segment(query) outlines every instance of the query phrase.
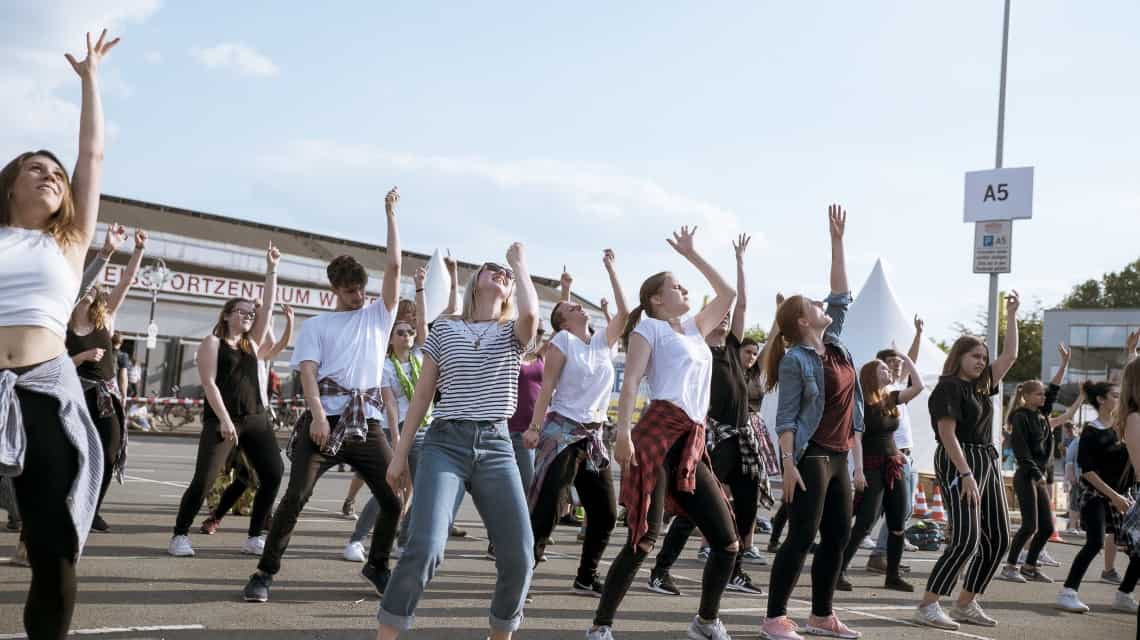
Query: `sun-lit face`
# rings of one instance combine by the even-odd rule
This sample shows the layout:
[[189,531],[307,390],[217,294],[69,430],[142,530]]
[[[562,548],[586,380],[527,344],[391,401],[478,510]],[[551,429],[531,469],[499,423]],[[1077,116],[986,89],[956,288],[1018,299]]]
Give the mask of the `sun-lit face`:
[[978,345],[962,356],[959,362],[959,370],[962,377],[968,380],[976,380],[981,377],[989,363],[988,360],[988,351],[984,345]]
[[1040,409],[1045,404],[1045,390],[1043,385],[1036,385],[1023,392],[1024,403],[1027,408],[1035,410]]
[[342,287],[332,287],[332,290],[338,302],[337,307],[341,310],[351,311],[363,308],[366,298],[366,294],[364,285],[353,285]]
[[664,277],[661,289],[653,295],[651,299],[656,309],[657,315],[660,319],[670,319],[682,316],[690,310],[688,291],[671,273]]
[[235,304],[232,310],[226,317],[227,326],[231,335],[243,334],[249,331],[252,327],[256,318],[257,312],[252,302],[243,300]]
[[487,262],[481,266],[477,280],[477,289],[482,290],[493,288],[498,290],[499,297],[506,298],[510,295],[513,289],[515,277],[513,271],[507,267],[491,262]]
[[559,302],[556,307],[555,314],[558,320],[560,328],[574,331],[585,330],[588,326],[589,322],[589,318],[582,305],[570,302]]
[[882,388],[889,386],[893,380],[893,376],[889,367],[886,363],[879,361],[876,371],[879,387]]
[[33,155],[24,160],[20,171],[12,185],[10,193],[6,195],[23,211],[33,212],[44,219],[36,221],[46,225],[48,218],[61,208],[67,189],[67,176],[63,168],[50,158],[43,155]]
[[739,348],[739,355],[742,368],[746,370],[754,366],[758,358],[759,353],[759,349],[758,345],[753,344],[749,344]]
[[831,324],[832,320],[830,316],[825,313],[825,306],[822,301],[812,300],[804,298],[804,312],[800,319],[800,323],[808,330],[820,331],[827,328]]

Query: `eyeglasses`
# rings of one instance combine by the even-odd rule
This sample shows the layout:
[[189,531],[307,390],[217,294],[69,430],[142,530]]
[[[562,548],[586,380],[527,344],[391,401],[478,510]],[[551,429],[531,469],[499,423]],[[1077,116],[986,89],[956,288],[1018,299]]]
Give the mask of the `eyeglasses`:
[[496,263],[488,262],[483,264],[483,269],[492,271],[494,273],[501,273],[505,275],[508,280],[514,280],[514,274],[512,270]]
[[257,311],[235,310],[234,313],[238,314],[241,318],[246,319],[255,319],[257,315]]
[[416,335],[416,331],[412,329],[405,330],[403,329],[399,329],[394,332],[396,336],[401,337],[413,337]]

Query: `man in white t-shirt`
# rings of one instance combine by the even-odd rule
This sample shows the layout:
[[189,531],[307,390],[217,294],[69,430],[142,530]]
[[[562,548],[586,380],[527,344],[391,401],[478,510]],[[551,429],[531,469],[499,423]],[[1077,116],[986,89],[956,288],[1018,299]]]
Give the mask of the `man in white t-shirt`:
[[[913,513],[915,495],[918,482],[918,471],[913,459],[912,450],[914,444],[912,426],[907,405],[903,404],[898,406],[899,416],[899,426],[894,435],[896,448],[905,456],[906,460],[903,470],[907,488],[906,519]],[[876,353],[876,358],[886,363],[891,372],[894,381],[886,391],[902,390],[910,385],[903,372],[903,360],[893,347]],[[884,523],[880,528],[875,545],[868,560],[867,570],[885,574],[888,536],[888,528]],[[915,334],[907,355],[913,361],[917,361],[925,322],[915,316]],[[910,546],[909,542],[904,539],[904,545]]]
[[394,188],[385,198],[388,240],[381,297],[366,305],[365,285],[369,276],[363,266],[350,255],[337,256],[326,269],[337,304],[334,311],[311,318],[303,324],[294,346],[292,366],[299,371],[307,409],[298,422],[291,444],[292,460],[289,485],[277,508],[259,565],[243,591],[247,602],[268,602],[270,585],[277,572],[300,513],[320,476],[335,464],[346,463],[361,475],[380,504],[381,514],[376,520],[369,560],[360,573],[381,596],[390,577],[389,558],[396,532],[397,518],[402,509],[402,498],[386,483],[386,473],[393,452],[381,428],[382,408],[381,387],[384,358],[395,317],[402,260],[394,212],[399,196]]

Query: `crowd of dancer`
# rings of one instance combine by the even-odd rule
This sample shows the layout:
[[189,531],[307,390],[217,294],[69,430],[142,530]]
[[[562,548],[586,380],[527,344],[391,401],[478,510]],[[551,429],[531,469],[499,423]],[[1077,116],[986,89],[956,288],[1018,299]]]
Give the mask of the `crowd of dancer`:
[[[461,501],[467,493],[483,518],[497,574],[489,611],[490,637],[505,640],[521,626],[534,572],[572,489],[585,513],[581,552],[571,591],[598,599],[587,639],[612,639],[621,603],[671,517],[647,584],[654,593],[680,595],[669,572],[694,530],[705,539],[699,605],[686,631],[689,639],[729,639],[719,608],[724,591],[763,595],[743,565],[767,561],[752,541],[758,508],[775,506],[769,477],[781,477],[779,522],[788,535],[774,552],[760,634],[772,640],[798,640],[801,633],[852,639],[862,636],[835,615],[834,591],[855,588],[845,575],[856,551],[881,516],[885,521],[869,564],[884,572],[886,589],[914,592],[902,558],[917,476],[908,406],[925,388],[915,364],[924,327],[919,319],[909,354],[885,347],[871,362],[856,362],[842,338],[851,296],[845,265],[846,211],[829,206],[830,293],[823,301],[795,294],[779,300],[772,331],[763,345],[745,336],[747,235],[735,239],[736,282],[726,280],[696,247],[696,228],[682,227],[666,242],[701,275],[714,295],[698,310],[674,271],[662,270],[642,282],[635,307],[628,306],[613,250],[599,250],[614,296],[604,328],[570,295],[571,277],[565,272],[546,341],[524,246],[513,242],[501,262],[482,262],[459,291],[457,262],[449,260],[452,300],[439,318],[426,318],[423,270],[415,273],[416,300],[401,300],[400,194],[394,187],[385,197],[386,259],[380,296],[368,303],[366,269],[350,255],[335,257],[326,269],[336,308],[304,322],[293,342],[291,366],[298,371],[306,407],[286,449],[291,475],[278,502],[285,467],[267,415],[267,364],[293,340],[292,311],[280,339],[272,334],[279,251],[269,243],[262,299],[229,299],[196,355],[207,402],[193,476],[181,499],[168,550],[173,557],[194,556],[189,531],[219,473],[228,466],[248,467],[199,529],[209,535],[240,494],[256,491],[243,552],[259,559],[242,593],[248,602],[266,602],[299,516],[325,471],[347,464],[363,486],[372,494],[343,553],[380,597],[378,639],[388,640],[412,629],[418,603],[441,564]],[[67,56],[82,85],[79,157],[70,177],[57,157],[45,150],[20,154],[0,172],[0,476],[10,476],[32,576],[23,613],[29,639],[66,637],[77,596],[76,566],[90,530],[109,531],[99,507],[128,456],[121,377],[115,363],[115,318],[146,249],[147,232],[135,231],[133,252],[119,284],[110,292],[92,284],[103,264],[127,239],[126,229],[111,223],[103,250],[83,269],[98,217],[104,130],[97,75],[100,61],[118,42],[102,33],[81,61]],[[1053,431],[1087,401],[1099,414],[1080,433],[1074,506],[1088,535],[1056,599],[1064,611],[1089,611],[1076,592],[1109,531],[1128,549],[1129,563],[1113,606],[1135,612],[1140,555],[1128,534],[1140,459],[1140,361],[1135,359],[1139,332],[1125,345],[1129,362],[1118,382],[1085,383],[1081,397],[1061,416],[1051,415],[1070,354],[1048,385],[1035,379],[1018,385],[1005,422],[1017,462],[1013,481],[1023,520],[1012,540],[999,454],[992,435],[993,399],[1018,356],[1018,295],[1005,299],[1005,342],[999,355],[969,335],[954,342],[929,400],[936,480],[945,499],[952,532],[912,616],[916,623],[943,629],[997,625],[978,601],[996,574],[1013,582],[1053,582],[1041,569],[1052,524]],[[801,627],[786,608],[811,553],[811,612]],[[607,435],[607,412],[619,349],[626,354],[612,444]],[[598,572],[618,520],[619,503],[628,529],[605,576]],[[778,409],[772,434],[758,416],[764,393],[774,393]],[[635,425],[632,416],[644,381],[649,400]],[[939,603],[958,588],[958,598],[947,613]]]

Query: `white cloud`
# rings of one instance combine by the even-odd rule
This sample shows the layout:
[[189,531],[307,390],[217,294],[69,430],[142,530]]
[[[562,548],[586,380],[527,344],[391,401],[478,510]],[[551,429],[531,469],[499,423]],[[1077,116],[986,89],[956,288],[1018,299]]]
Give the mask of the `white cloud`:
[[191,56],[199,62],[209,68],[226,67],[248,75],[269,76],[276,75],[279,71],[278,66],[267,56],[259,52],[252,47],[242,43],[221,43],[211,47],[203,48],[195,47],[190,50]]

